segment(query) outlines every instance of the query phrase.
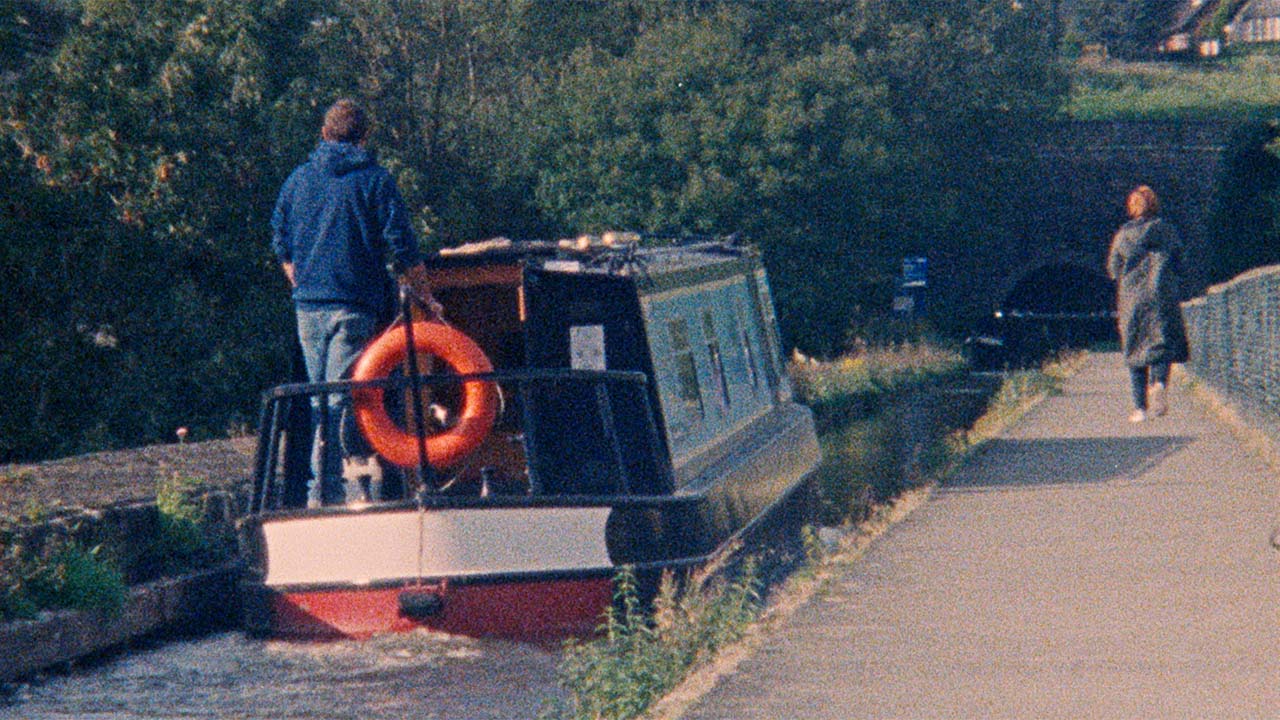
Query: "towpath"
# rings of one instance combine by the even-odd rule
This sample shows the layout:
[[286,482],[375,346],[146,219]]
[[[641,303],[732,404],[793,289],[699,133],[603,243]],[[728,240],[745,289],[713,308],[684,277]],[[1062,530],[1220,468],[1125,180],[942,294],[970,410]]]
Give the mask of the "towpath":
[[1127,375],[1117,354],[1098,354],[1067,382],[1064,395],[1047,399],[986,449],[909,517],[880,538],[862,558],[843,567],[827,588],[773,627],[757,649],[678,716],[687,720],[910,718],[1242,718],[1280,718],[1280,555],[1267,538],[1277,512],[1278,476],[1244,446],[1217,417],[1174,384],[1169,415],[1139,425],[1127,422]]

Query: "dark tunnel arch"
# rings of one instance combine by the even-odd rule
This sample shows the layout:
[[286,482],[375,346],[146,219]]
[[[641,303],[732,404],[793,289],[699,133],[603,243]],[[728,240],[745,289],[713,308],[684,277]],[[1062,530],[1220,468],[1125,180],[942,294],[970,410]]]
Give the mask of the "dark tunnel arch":
[[1113,283],[1100,271],[1077,263],[1056,261],[1041,265],[1012,282],[993,315],[967,344],[971,363],[979,369],[1035,366],[1054,353],[1064,349],[1093,347],[1114,341],[1116,336],[1114,316],[1115,292]]
[[1000,304],[1000,309],[1006,313],[1049,315],[1069,314],[1074,315],[1109,315],[1115,308],[1115,285],[1101,272],[1070,263],[1054,263],[1041,266],[1025,275],[1015,283]]

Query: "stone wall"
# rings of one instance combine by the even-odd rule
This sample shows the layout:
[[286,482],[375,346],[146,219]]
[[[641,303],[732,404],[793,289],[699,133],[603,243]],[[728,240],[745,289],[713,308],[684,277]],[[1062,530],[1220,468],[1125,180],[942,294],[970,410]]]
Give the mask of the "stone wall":
[[1011,147],[1008,155],[997,160],[1011,165],[1009,175],[1028,179],[1023,187],[1010,187],[996,197],[991,220],[1000,226],[1003,239],[988,247],[959,246],[955,256],[931,258],[930,283],[936,300],[963,309],[962,314],[981,318],[995,309],[1023,277],[1046,265],[1069,264],[1105,276],[1105,259],[1112,234],[1125,219],[1124,200],[1129,190],[1142,183],[1153,187],[1162,200],[1163,215],[1179,228],[1189,249],[1188,295],[1202,291],[1208,281],[1207,245],[1210,215],[1214,207],[1227,152],[1240,126],[1237,122],[1065,122],[1046,126],[1031,147]]
[[20,546],[27,553],[36,556],[46,544],[53,542],[72,542],[84,548],[99,548],[98,554],[120,570],[127,584],[138,584],[188,569],[174,563],[192,563],[219,562],[235,554],[235,523],[247,506],[247,499],[242,492],[216,490],[203,493],[191,501],[201,517],[198,528],[179,528],[177,532],[193,532],[203,535],[203,549],[196,548],[186,557],[174,557],[175,542],[181,543],[182,538],[172,538],[172,523],[168,526],[155,502],[135,502],[77,510],[37,523],[12,525],[6,532],[6,542]]

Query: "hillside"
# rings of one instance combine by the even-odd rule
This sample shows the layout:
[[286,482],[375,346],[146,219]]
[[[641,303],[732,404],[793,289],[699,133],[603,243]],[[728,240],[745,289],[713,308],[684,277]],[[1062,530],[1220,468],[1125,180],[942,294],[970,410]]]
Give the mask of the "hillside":
[[1280,56],[1259,53],[1216,61],[1205,61],[1194,63],[1144,63],[1111,61],[1099,63],[1079,63],[1072,69],[1072,92],[1064,113],[1072,119],[1083,120],[1143,119],[1150,120],[1201,120],[1268,119],[1280,114]]

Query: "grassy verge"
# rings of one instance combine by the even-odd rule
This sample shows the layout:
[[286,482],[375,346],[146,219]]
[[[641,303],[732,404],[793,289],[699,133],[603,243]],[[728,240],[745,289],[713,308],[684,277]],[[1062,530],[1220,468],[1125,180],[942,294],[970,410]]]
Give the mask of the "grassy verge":
[[616,604],[609,611],[599,639],[568,642],[560,669],[561,685],[570,694],[567,703],[547,707],[541,715],[544,720],[564,718],[587,719],[617,719],[638,717],[696,667],[725,647],[739,640],[761,612],[760,586],[753,561],[749,558],[732,580],[704,572],[692,577],[682,590],[671,574],[665,574],[651,608],[643,607],[631,569],[624,568],[615,579]]
[[1250,54],[1221,60],[1183,64],[1110,62],[1078,65],[1073,71],[1073,88],[1065,113],[1075,120],[1242,120],[1274,118],[1280,110],[1280,56],[1265,54]]
[[[745,646],[767,611],[755,563],[749,559],[736,574],[727,577],[709,570],[693,578],[682,587],[666,576],[650,611],[641,605],[630,570],[623,570],[616,580],[618,606],[609,615],[598,639],[568,644],[560,671],[561,685],[568,693],[569,701],[544,709],[543,720],[625,720],[655,712],[654,705],[698,669],[712,664],[720,656]],[[901,347],[828,363],[806,363],[791,370],[799,395],[818,408],[825,458],[822,472],[834,495],[847,499],[847,511],[839,518],[841,542],[833,543],[820,538],[830,532],[805,529],[806,565],[771,596],[770,606],[795,606],[798,597],[810,595],[836,564],[849,560],[849,553],[838,550],[864,544],[903,511],[891,497],[876,502],[863,488],[885,485],[879,474],[900,475],[903,468],[865,454],[867,448],[881,443],[875,432],[858,430],[888,404],[886,397],[918,384],[938,383],[964,371],[956,356],[942,349]],[[937,479],[954,469],[969,452],[1013,422],[1043,397],[1060,391],[1062,380],[1077,368],[1084,355],[1075,355],[1036,370],[1009,375],[977,423],[942,440],[932,454],[914,467],[923,468],[915,484]],[[899,479],[891,483],[902,489],[909,485]],[[865,506],[851,501],[862,493]],[[838,491],[841,480],[851,489]]]
[[952,351],[927,345],[902,345],[879,349],[825,363],[811,361],[792,364],[791,373],[799,399],[813,409],[824,460],[817,472],[816,484],[819,501],[819,520],[826,526],[865,519],[876,504],[884,502],[933,472],[947,456],[942,439],[922,445],[913,442],[896,403],[915,388],[942,385],[962,376],[966,369],[963,357]]

